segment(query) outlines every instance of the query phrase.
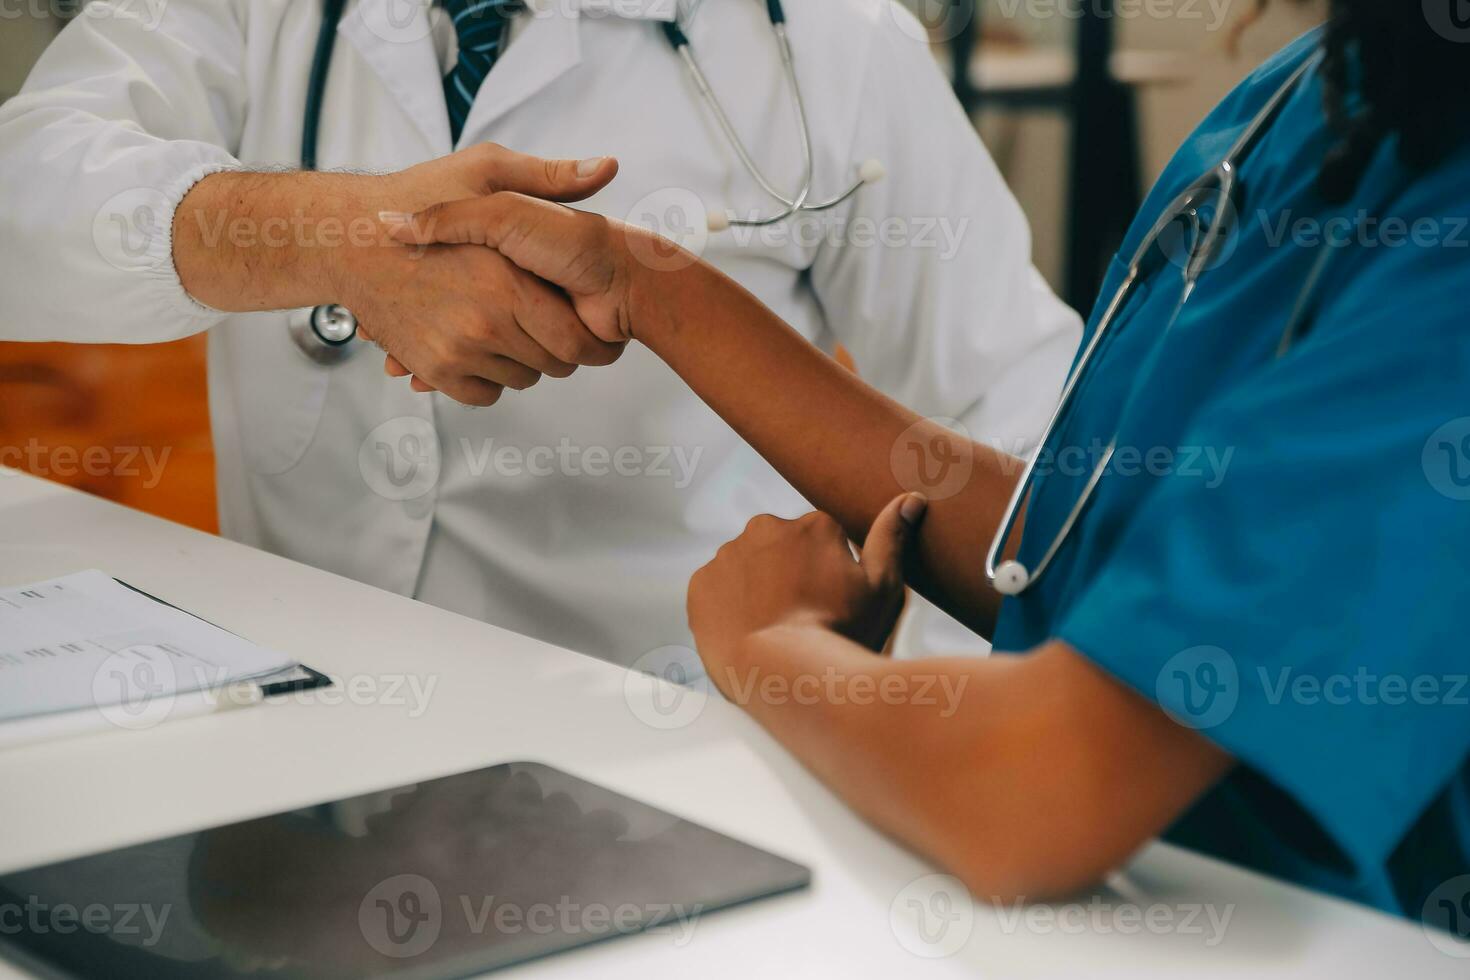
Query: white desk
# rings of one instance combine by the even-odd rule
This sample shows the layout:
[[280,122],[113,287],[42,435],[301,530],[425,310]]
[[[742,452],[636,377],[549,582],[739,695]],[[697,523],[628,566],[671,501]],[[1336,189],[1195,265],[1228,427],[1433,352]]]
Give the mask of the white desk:
[[[306,704],[288,700],[257,708],[0,752],[0,872],[505,761],[538,759],[806,863],[814,869],[813,889],[701,918],[686,946],[657,934],[623,938],[512,970],[513,977],[900,977],[910,976],[1199,978],[1214,977],[1465,977],[1468,963],[1440,953],[1418,926],[1321,897],[1159,844],[1146,851],[1127,873],[1129,895],[1105,892],[1095,914],[1084,900],[1052,919],[977,905],[967,943],[952,957],[921,960],[903,947],[890,924],[890,908],[906,885],[933,870],[858,821],[738,710],[712,699],[691,725],[671,731],[648,726],[630,708],[624,680],[646,695],[653,681],[615,667],[28,477],[0,473],[0,586],[97,567],[256,641],[285,650],[340,678],[437,677],[426,712],[414,719],[404,704]],[[1190,928],[1159,934],[1137,924],[1151,913],[1179,922],[1198,904],[1232,916],[1216,946],[1204,914]],[[0,963],[0,978],[23,975]]]

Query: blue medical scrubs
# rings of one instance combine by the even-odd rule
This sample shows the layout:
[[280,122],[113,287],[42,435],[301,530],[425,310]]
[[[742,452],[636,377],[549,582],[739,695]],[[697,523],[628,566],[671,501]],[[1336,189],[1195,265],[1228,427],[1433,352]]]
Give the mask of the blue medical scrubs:
[[[1114,432],[1119,448],[1083,519],[1044,576],[1022,596],[1004,603],[996,649],[1025,650],[1057,637],[1228,751],[1241,765],[1170,829],[1168,838],[1311,887],[1448,927],[1469,938],[1470,799],[1470,386],[1470,145],[1425,175],[1409,172],[1385,143],[1350,206],[1327,206],[1313,190],[1328,145],[1316,68],[1241,169],[1245,187],[1230,244],[1167,330],[1180,295],[1178,266],[1165,264],[1111,329],[1060,429],[1042,455],[1023,534],[1021,559],[1034,568]],[[1283,51],[1231,94],[1186,142],[1152,191],[1119,254],[1129,256],[1160,213],[1186,186],[1219,161],[1258,110],[1321,42],[1314,32]],[[1330,251],[1304,332],[1282,356],[1277,351],[1289,313],[1325,249]],[[1116,259],[1101,295],[1110,299],[1125,271]]]

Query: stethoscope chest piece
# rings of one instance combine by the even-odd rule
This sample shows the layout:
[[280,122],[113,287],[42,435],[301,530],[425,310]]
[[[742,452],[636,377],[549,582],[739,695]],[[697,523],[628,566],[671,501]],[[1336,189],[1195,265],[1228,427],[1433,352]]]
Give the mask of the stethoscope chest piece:
[[1025,591],[1030,582],[1031,577],[1026,567],[1016,560],[1008,560],[1001,563],[996,570],[993,584],[996,591],[1003,596],[1016,596]]
[[353,343],[357,335],[357,322],[355,316],[345,306],[330,304],[297,310],[291,314],[288,322],[289,332],[298,349],[312,361],[325,366],[336,365],[346,360],[353,354],[355,347]]

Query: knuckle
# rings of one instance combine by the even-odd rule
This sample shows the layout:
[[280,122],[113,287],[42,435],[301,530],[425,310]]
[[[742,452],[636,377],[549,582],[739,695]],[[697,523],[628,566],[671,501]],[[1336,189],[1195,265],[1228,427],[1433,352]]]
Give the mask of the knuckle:
[[[502,145],[491,142],[483,142],[475,145],[468,151],[473,162],[480,165],[492,167],[499,162],[506,152]],[[495,174],[493,171],[485,175],[487,183],[493,179]]]
[[504,324],[496,316],[486,315],[477,320],[467,334],[467,339],[473,343],[476,348],[489,347],[497,353],[501,352],[505,330]]
[[420,373],[437,371],[443,366],[453,362],[455,355],[454,345],[458,334],[433,333],[423,341],[424,352],[427,356],[428,363],[421,366],[422,370],[415,372]]
[[557,331],[552,337],[548,338],[548,349],[555,357],[564,362],[575,364],[587,364],[580,340],[576,336],[565,331]]
[[702,566],[694,572],[690,579],[687,591],[686,602],[686,608],[690,608],[697,594],[702,593],[709,578],[712,563],[718,559],[713,559],[708,563]]
[[754,534],[769,533],[780,521],[770,514],[758,514],[748,521],[744,531],[746,535]]
[[442,355],[444,360],[451,363],[460,362],[466,357],[479,349],[482,343],[480,336],[481,326],[475,321],[469,321],[458,330],[449,335],[443,345]]
[[829,514],[823,511],[813,511],[807,517],[808,527],[817,532],[827,534],[839,534],[845,536],[845,532],[840,523]]

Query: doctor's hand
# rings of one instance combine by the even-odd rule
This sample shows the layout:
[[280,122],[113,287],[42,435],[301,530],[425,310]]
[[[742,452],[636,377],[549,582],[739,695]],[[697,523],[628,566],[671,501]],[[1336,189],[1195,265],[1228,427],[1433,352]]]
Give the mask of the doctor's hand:
[[608,364],[619,356],[623,345],[600,340],[579,321],[564,293],[484,248],[406,248],[387,236],[380,215],[411,213],[437,203],[515,191],[561,200],[580,200],[604,187],[618,171],[614,160],[550,161],[483,144],[394,174],[219,172],[200,179],[179,204],[172,218],[174,263],[186,292],[207,306],[230,312],[293,309],[327,303],[343,303],[356,314],[364,338],[372,339],[428,383],[464,403],[491,405],[506,387],[526,388],[545,374],[565,377],[579,364]]
[[901,611],[904,598],[904,559],[928,505],[922,495],[905,493],[892,500],[874,521],[858,558],[854,558],[848,538],[839,524],[825,513],[813,512],[791,522],[766,515],[753,518],[742,535],[721,548],[713,561],[696,572],[690,583],[687,604],[690,625],[708,674],[721,689],[732,671],[740,671],[740,650],[746,639],[770,627],[814,626],[835,631],[876,652],[882,651]]
[[[414,374],[413,386],[420,391],[438,390],[468,405],[493,405],[505,387],[522,390],[536,383],[542,374],[566,378],[579,365],[607,365],[619,358],[624,345],[600,340],[577,317],[564,294],[489,249],[437,247],[372,249],[353,257],[351,269],[340,279],[342,302],[355,312],[362,336],[379,344],[388,354],[388,372],[393,375]],[[482,144],[388,177],[388,197],[404,208],[420,208],[431,202],[466,200],[511,189],[562,200],[579,200],[602,188],[617,172],[616,162],[606,158],[587,161],[552,161],[518,154],[492,144]],[[407,212],[384,211],[378,217],[390,226]]]
[[[398,242],[420,246],[452,244],[486,246],[511,260],[516,266],[563,290],[582,321],[602,342],[619,345],[636,338],[632,313],[636,290],[649,288],[642,273],[659,271],[650,267],[650,256],[658,268],[677,268],[695,264],[699,259],[649,231],[589,212],[578,211],[530,193],[502,192],[481,197],[441,202],[391,224],[390,233]],[[665,278],[652,288],[670,288]]]

